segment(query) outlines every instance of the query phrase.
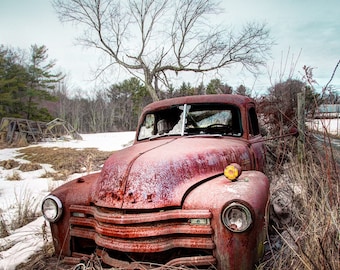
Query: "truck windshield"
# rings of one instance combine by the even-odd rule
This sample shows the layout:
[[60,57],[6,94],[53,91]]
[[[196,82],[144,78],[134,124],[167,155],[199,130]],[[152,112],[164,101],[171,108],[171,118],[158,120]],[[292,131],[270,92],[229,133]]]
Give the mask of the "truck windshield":
[[202,135],[213,134],[223,136],[236,136],[238,137],[242,135],[241,119],[239,110],[237,107],[225,104],[185,104],[173,106],[169,108],[149,113],[145,116],[143,123],[140,128],[138,136],[138,140],[152,139],[165,136],[183,136]]

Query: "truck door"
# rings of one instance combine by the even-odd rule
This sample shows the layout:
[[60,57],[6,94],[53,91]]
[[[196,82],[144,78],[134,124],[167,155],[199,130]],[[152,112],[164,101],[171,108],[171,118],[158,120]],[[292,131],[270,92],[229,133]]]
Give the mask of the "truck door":
[[248,109],[248,121],[249,135],[249,139],[250,149],[253,155],[255,168],[257,170],[262,171],[264,170],[265,162],[265,146],[262,140],[262,136],[260,134],[259,126],[256,111],[254,106],[249,106]]

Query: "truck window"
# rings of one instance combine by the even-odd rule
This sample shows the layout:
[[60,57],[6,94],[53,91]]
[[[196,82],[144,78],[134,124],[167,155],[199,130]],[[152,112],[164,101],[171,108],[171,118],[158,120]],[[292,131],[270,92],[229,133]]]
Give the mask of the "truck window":
[[154,136],[155,117],[154,114],[147,114],[141,127],[139,131],[138,141],[139,140],[140,140],[151,137],[153,134]]
[[196,105],[190,105],[190,109],[189,109],[187,114],[186,131],[189,134],[217,134],[233,136],[241,136],[242,132],[239,109],[236,107],[225,104],[200,104]]
[[162,136],[175,136],[214,134],[218,134],[224,136],[241,136],[242,134],[241,118],[239,108],[226,104],[182,104],[147,114],[140,128],[138,136],[138,140],[153,139]]
[[254,107],[250,108],[248,113],[249,117],[249,129],[250,135],[255,136],[259,134],[259,128],[257,116],[256,112]]

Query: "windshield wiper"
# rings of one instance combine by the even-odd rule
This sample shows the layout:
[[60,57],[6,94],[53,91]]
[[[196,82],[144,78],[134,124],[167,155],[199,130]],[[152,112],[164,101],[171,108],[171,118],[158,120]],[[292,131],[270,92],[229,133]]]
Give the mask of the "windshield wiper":
[[181,134],[173,133],[163,133],[165,134],[158,135],[154,135],[149,138],[149,140],[153,140],[159,138],[165,137],[176,136],[181,136]]
[[223,135],[221,134],[211,134],[205,133],[202,133],[198,134],[194,134],[186,136],[187,137],[191,137],[189,138],[194,137],[223,137]]

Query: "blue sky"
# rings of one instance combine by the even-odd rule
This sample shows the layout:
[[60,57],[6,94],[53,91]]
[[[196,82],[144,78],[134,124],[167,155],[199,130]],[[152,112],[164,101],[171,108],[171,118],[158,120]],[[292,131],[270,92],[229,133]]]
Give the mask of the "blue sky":
[[[243,84],[250,88],[254,88],[256,92],[265,91],[271,84],[287,77],[292,64],[294,64],[294,78],[301,79],[303,74],[302,65],[314,67],[314,76],[321,88],[327,83],[340,57],[340,0],[317,1],[313,0],[241,0],[237,1],[225,0],[220,2],[225,11],[219,20],[237,27],[247,22],[262,22],[266,23],[276,44],[272,49],[272,59],[268,61],[267,67],[262,70],[263,74],[257,78],[233,68],[226,72],[217,75],[224,82],[234,87]],[[14,48],[29,49],[32,44],[47,45],[50,59],[56,59],[58,68],[69,76],[68,84],[75,89],[80,88],[87,90],[102,86],[102,81],[93,81],[93,72],[96,68],[100,59],[99,53],[94,50],[85,49],[76,44],[75,38],[81,33],[73,24],[61,24],[49,0],[0,0],[0,44]],[[125,72],[118,70],[112,77],[112,83],[120,82],[126,78]],[[340,90],[340,67],[332,82],[339,93]],[[191,82],[192,86],[201,81],[193,77]],[[189,77],[179,78],[188,81]],[[281,64],[287,60],[287,65]]]

